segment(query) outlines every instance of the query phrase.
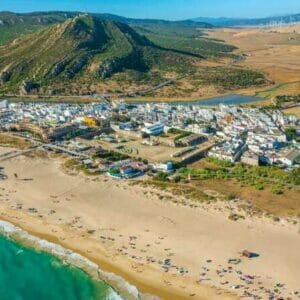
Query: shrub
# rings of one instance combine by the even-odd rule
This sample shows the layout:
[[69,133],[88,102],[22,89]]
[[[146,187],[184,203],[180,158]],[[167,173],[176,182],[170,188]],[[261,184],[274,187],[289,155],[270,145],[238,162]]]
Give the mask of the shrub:
[[241,219],[245,219],[245,217],[241,215],[233,213],[231,213],[228,217],[228,219],[233,221],[237,221]]
[[176,183],[179,183],[181,181],[181,177],[180,176],[176,176],[174,179],[175,184]]
[[258,190],[264,190],[264,185],[261,183],[256,183],[255,185],[255,189]]
[[236,195],[233,193],[228,193],[226,196],[226,200],[230,201],[236,199]]
[[168,180],[168,176],[170,176],[166,173],[162,172],[158,172],[156,176],[155,175],[154,180],[158,181],[162,181],[164,182]]
[[210,157],[208,157],[208,161],[218,166],[223,167],[232,167],[233,165],[230,161],[226,160],[221,160],[216,158]]
[[281,187],[279,186],[274,186],[271,188],[271,192],[274,194],[278,195],[283,194],[283,191]]

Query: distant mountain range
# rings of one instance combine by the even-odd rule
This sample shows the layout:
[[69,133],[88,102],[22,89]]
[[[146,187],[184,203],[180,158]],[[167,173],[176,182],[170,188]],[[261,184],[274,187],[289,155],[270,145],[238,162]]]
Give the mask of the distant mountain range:
[[254,26],[264,26],[282,24],[287,24],[300,22],[300,14],[292,14],[294,15],[278,16],[262,18],[249,18],[251,19],[243,18],[236,18],[238,19],[232,18],[211,18],[201,17],[193,19],[191,20],[197,22],[199,22],[210,23],[209,24],[220,27],[231,27]]
[[[79,12],[63,12],[59,11],[39,12],[25,13],[1,12],[0,10],[0,45],[5,42],[13,39],[18,36],[38,30],[46,26],[64,22],[69,19],[83,14]],[[135,19],[109,14],[103,14],[91,13],[89,15],[102,20],[106,20],[118,22],[129,25],[141,34],[177,35],[181,35],[193,37],[199,36],[199,28],[212,28],[213,25],[203,22],[199,22],[190,20],[180,21],[170,21],[151,19]]]
[[[138,26],[147,28],[147,26],[153,27],[153,25],[173,27],[175,31],[177,27],[192,27],[196,26],[199,28],[211,28],[216,26],[221,27],[252,26],[259,26],[277,24],[287,24],[300,22],[300,13],[296,14],[281,16],[277,16],[262,18],[224,18],[222,17],[218,18],[202,17],[186,20],[172,21],[157,19],[140,19],[128,18],[111,14],[89,13],[89,15],[105,20],[109,20],[124,23],[133,26]],[[17,13],[2,11],[0,11],[0,26],[8,26],[22,24],[37,26],[42,26],[54,24],[65,21],[70,18],[73,18],[83,13],[80,12],[71,12],[55,11],[43,12],[21,13]]]
[[[66,19],[73,18],[77,16],[82,14],[82,12],[69,12],[55,11],[43,12],[21,13],[17,13],[2,11],[0,11],[0,26],[11,25],[23,24],[40,25],[49,25],[65,21]],[[173,26],[195,26],[195,22],[199,28],[210,28],[214,26],[204,22],[194,20],[172,21],[163,20],[157,19],[138,19],[128,18],[116,15],[110,14],[93,13],[89,13],[89,15],[106,20],[114,21],[124,23],[133,26],[144,26],[156,24],[158,25]]]

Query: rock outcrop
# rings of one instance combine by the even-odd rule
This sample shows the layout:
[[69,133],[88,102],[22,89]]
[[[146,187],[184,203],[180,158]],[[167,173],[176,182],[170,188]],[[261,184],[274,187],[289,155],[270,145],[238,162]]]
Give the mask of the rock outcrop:
[[37,93],[39,90],[39,84],[31,81],[23,81],[21,86],[20,88],[20,92],[22,95],[26,95],[34,93]]
[[141,54],[140,56],[136,51],[133,51],[132,53],[128,55],[123,57],[106,60],[100,65],[96,75],[100,76],[103,80],[110,77],[114,74],[120,72],[125,69],[131,69],[139,71],[144,72],[148,70],[148,68],[145,64],[141,58]]
[[11,76],[11,73],[8,71],[2,71],[4,72],[0,73],[0,84],[2,84],[8,82]]
[[79,72],[80,72],[87,63],[88,59],[85,57],[83,57],[78,59],[66,70],[66,74],[65,75],[67,79],[71,79]]

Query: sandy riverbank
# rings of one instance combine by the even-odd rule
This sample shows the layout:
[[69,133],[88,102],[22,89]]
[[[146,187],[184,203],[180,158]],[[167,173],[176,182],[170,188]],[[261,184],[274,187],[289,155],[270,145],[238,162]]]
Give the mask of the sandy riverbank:
[[[240,295],[244,290],[258,294],[266,293],[260,287],[273,290],[275,284],[282,283],[286,285],[280,289],[282,296],[289,296],[293,292],[299,290],[300,260],[298,253],[300,246],[300,237],[297,226],[285,223],[274,224],[264,219],[249,219],[237,222],[230,221],[226,212],[186,207],[169,202],[159,200],[159,193],[148,187],[131,186],[124,182],[112,180],[105,177],[89,178],[78,175],[74,176],[66,175],[61,169],[61,161],[57,159],[18,157],[0,164],[5,168],[8,179],[0,182],[0,197],[1,219],[7,220],[37,236],[62,245],[83,255],[95,262],[105,271],[109,271],[119,275],[132,284],[138,287],[141,292],[156,295],[164,299],[231,299],[238,298],[232,292]],[[228,265],[228,258],[240,258],[239,252],[245,249],[261,254],[253,260],[242,258],[239,265]],[[247,283],[239,278],[244,276],[250,276]],[[162,264],[167,259],[171,259],[169,264]],[[238,289],[231,289],[240,285]]]

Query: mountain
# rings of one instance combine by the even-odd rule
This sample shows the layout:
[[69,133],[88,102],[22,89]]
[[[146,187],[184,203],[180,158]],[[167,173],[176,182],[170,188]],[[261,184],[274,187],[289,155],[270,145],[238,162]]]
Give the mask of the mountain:
[[[29,19],[10,19],[3,23],[2,28],[16,28],[16,24],[31,24],[36,23],[38,15],[38,22],[43,25],[29,33],[18,34],[16,38],[0,45],[0,94],[10,95],[23,94],[56,95],[83,95],[99,93],[121,94],[157,86],[164,82],[173,82],[172,86],[164,90],[168,96],[181,96],[187,93],[198,93],[201,88],[220,91],[263,84],[265,80],[263,75],[257,72],[228,65],[223,66],[221,62],[224,58],[237,60],[236,55],[232,53],[235,47],[209,39],[187,22],[182,25],[160,21],[147,28],[141,25],[135,26],[86,14],[73,17],[71,12],[67,21],[61,22],[66,16],[61,13],[54,15],[45,14],[43,18],[40,14],[31,14]],[[173,81],[177,78],[184,78],[178,84]],[[212,66],[208,63],[201,63],[207,60],[213,62]]]
[[0,78],[2,85],[19,84],[24,80],[41,82],[41,84],[50,84],[53,80],[62,79],[70,80],[80,73],[81,75],[88,74],[105,79],[116,72],[124,68],[134,69],[144,71],[148,69],[148,66],[144,60],[142,53],[143,47],[154,48],[151,42],[145,38],[137,34],[135,31],[125,24],[102,20],[89,16],[78,16],[63,23],[46,28],[32,34],[24,36],[7,45],[0,47]]
[[270,26],[275,25],[288,24],[300,22],[300,14],[294,14],[292,15],[280,16],[261,18],[246,19],[224,18],[208,18],[202,17],[193,19],[193,21],[197,22],[206,22],[219,27],[231,27],[254,26]]
[[[193,59],[204,58],[200,55],[173,49],[167,49],[156,45],[144,36],[139,34],[126,24],[118,22],[105,20],[89,15],[81,15],[61,23],[44,28],[29,35],[25,35],[11,42],[0,47],[0,79],[1,89],[5,91],[16,91],[21,87],[22,93],[28,93],[34,90],[42,88],[48,89],[50,86],[52,92],[63,83],[75,83],[84,85],[93,82],[97,83],[111,77],[115,74],[127,70],[131,70],[142,73],[147,73],[154,67],[160,70],[171,69],[168,65],[174,65],[191,66]],[[48,15],[46,19],[40,19],[40,22],[54,22]]]
[[[171,48],[183,52],[187,52],[202,56],[221,56],[233,51],[235,47],[219,43],[206,39],[202,30],[213,27],[212,25],[201,22],[195,22],[190,20],[184,21],[170,21],[150,19],[132,19],[110,14],[98,14],[94,13],[89,15],[97,19],[116,22],[126,24],[132,28],[138,33],[146,37],[155,44],[164,48]],[[82,15],[80,12],[69,12],[51,11],[49,12],[17,13],[7,12],[0,12],[0,45],[9,42],[22,35],[35,32],[48,26],[56,24],[60,24],[71,18]]]

